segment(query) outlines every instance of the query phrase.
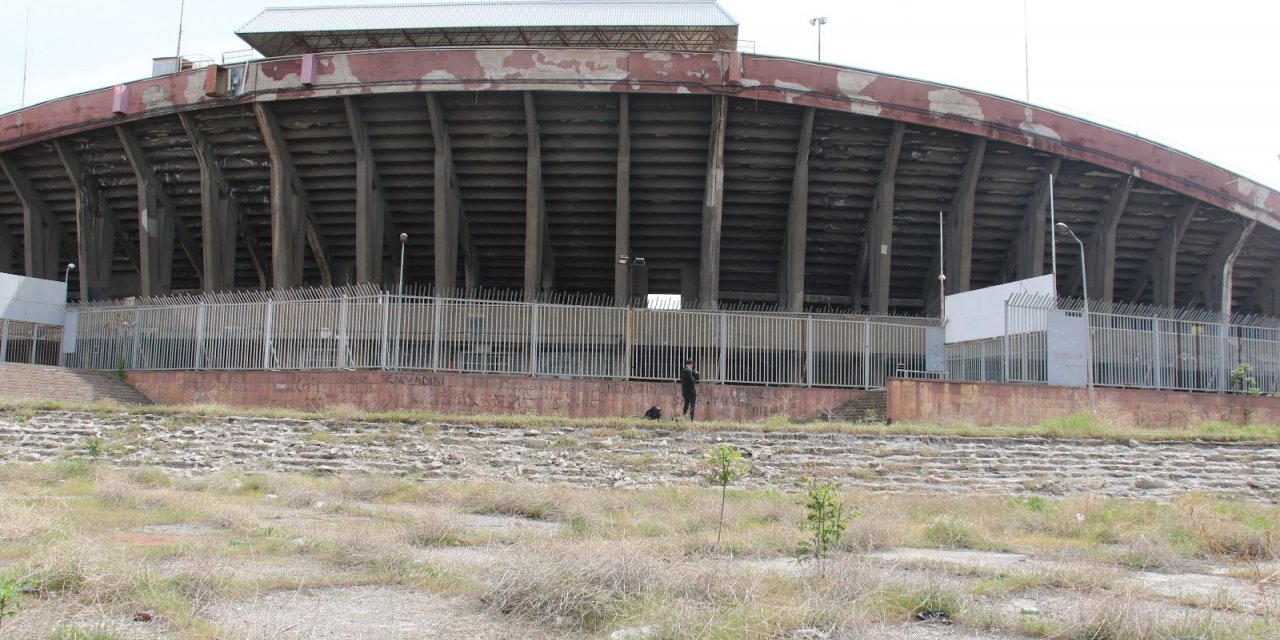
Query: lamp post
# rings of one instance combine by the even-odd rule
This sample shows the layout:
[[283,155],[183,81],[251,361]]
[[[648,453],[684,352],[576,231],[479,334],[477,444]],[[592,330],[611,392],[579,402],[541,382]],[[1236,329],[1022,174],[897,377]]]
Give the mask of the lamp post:
[[64,271],[64,284],[69,282],[69,274],[70,270],[76,269],[76,263],[68,263]]
[[401,359],[401,344],[403,309],[403,294],[405,251],[408,238],[408,233],[400,233],[399,238],[401,243],[400,262],[397,296],[397,315],[395,365],[396,370],[400,369]]
[[822,25],[824,25],[828,22],[826,17],[816,17],[809,20],[810,24],[817,27],[818,31],[818,60],[820,63],[822,59],[821,52],[821,37]]
[[1081,264],[1081,273],[1083,289],[1084,303],[1083,309],[1086,326],[1087,391],[1090,405],[1091,413],[1096,414],[1096,401],[1093,383],[1093,351],[1087,280],[1086,261],[1084,245],[1075,233],[1064,223],[1058,221],[1054,228],[1069,235],[1079,245]]

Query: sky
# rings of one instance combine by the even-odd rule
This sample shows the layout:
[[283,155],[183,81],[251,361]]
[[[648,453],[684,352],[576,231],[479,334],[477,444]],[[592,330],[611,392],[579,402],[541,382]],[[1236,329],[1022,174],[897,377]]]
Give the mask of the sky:
[[[719,0],[740,25],[739,36],[748,52],[813,60],[818,58],[818,28],[809,24],[812,17],[828,18],[821,30],[821,59],[825,62],[945,84],[1007,97],[1083,118],[1160,142],[1280,190],[1280,83],[1275,80],[1280,54],[1280,3],[1255,0],[919,0]],[[180,0],[0,0],[0,112],[148,76],[153,57],[172,56],[177,49]],[[362,0],[185,0],[181,46],[183,55],[202,54],[219,61],[223,53],[248,48],[233,32],[267,6],[360,4]],[[386,5],[403,0],[376,0]],[[24,99],[24,54],[27,61]]]

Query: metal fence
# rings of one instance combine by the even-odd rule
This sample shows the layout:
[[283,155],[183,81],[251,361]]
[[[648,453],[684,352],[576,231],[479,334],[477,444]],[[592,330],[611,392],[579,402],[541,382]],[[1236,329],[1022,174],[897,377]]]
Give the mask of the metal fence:
[[[1176,309],[1131,304],[1090,301],[1089,332],[1094,384],[1101,386],[1178,390],[1280,393],[1280,319],[1240,314],[1224,319],[1221,313],[1202,310]],[[959,380],[1046,383],[1049,377],[1047,317],[1050,312],[1062,311],[1083,316],[1083,300],[1022,295],[1011,298],[1005,305],[1003,335],[990,339],[947,345],[948,377]]]
[[62,326],[38,324],[7,319],[0,321],[0,362],[53,365],[58,364],[59,352],[63,331]]
[[75,351],[67,355],[66,366],[95,369],[170,370],[245,370],[384,369],[503,373],[561,377],[672,380],[686,357],[696,360],[705,382],[879,388],[896,369],[925,370],[926,330],[939,322],[928,318],[630,308],[573,304],[516,302],[499,296],[457,298],[419,293],[391,294],[370,285],[352,287],[265,293],[251,292],[74,305],[67,310],[76,315]]

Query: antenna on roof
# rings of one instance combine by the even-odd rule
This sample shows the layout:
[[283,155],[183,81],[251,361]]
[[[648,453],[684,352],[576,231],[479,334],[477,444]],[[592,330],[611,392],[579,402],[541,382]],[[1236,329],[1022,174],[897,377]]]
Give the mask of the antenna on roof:
[[26,20],[24,32],[24,46],[23,69],[23,74],[20,107],[25,107],[25,98],[27,83],[27,75],[29,48],[29,37],[30,7],[29,5],[26,10]]
[[185,6],[185,0],[181,0],[180,5],[180,11],[177,38],[177,46],[175,56],[175,72],[182,72],[181,51],[181,46]]

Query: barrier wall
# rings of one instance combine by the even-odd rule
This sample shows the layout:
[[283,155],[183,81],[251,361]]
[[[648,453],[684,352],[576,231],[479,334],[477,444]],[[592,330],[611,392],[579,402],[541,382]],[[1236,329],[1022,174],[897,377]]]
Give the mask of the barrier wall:
[[[937,424],[966,424],[984,426],[1009,425],[1035,425],[1050,419],[1090,412],[1087,389],[1029,384],[1022,384],[893,379],[888,382],[888,417],[893,422]],[[1213,421],[1264,424],[1280,424],[1280,398],[1225,394],[1107,388],[1095,388],[1099,416],[1103,424],[1137,427],[1185,427]]]
[[[281,407],[313,411],[335,406],[348,406],[373,411],[405,409],[458,414],[530,414],[573,417],[638,417],[653,404],[661,406],[665,417],[679,412],[677,384],[604,380],[538,378],[523,376],[373,371],[335,372],[257,371],[171,371],[161,372],[133,371],[127,375],[136,388],[159,404],[211,403],[244,407]],[[708,384],[699,386],[698,419],[759,420],[781,413],[795,419],[808,419],[832,410],[864,393],[860,390]]]

